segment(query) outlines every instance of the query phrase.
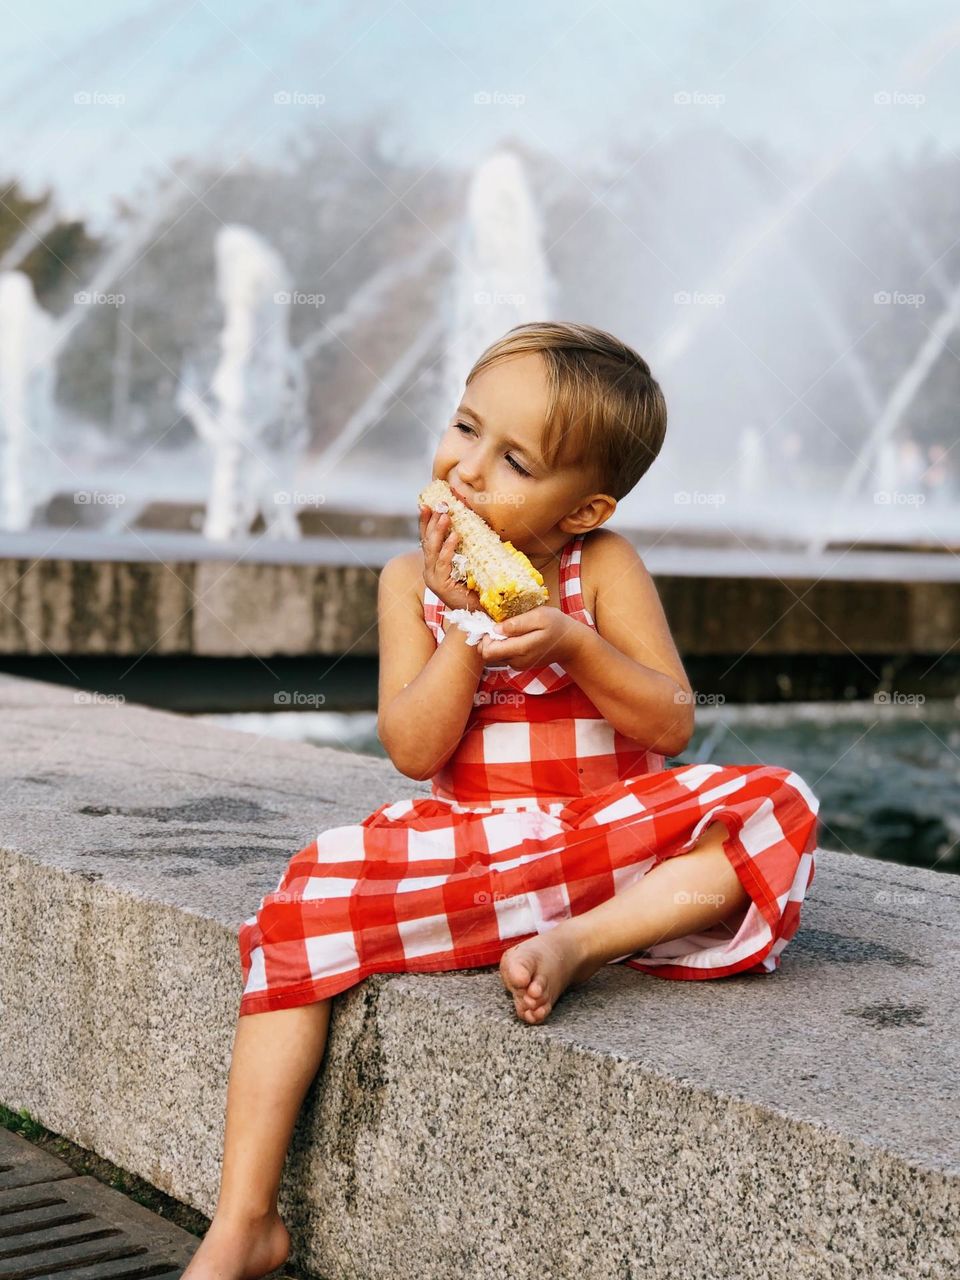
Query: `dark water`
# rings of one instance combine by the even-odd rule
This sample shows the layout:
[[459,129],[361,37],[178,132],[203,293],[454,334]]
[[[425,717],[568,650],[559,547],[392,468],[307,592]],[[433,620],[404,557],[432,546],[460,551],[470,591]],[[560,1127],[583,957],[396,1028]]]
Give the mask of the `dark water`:
[[[699,708],[695,736],[681,756],[667,763],[770,764],[789,767],[801,775],[821,800],[821,846],[899,863],[958,873],[960,861],[960,701],[934,700],[920,705],[898,705],[888,702],[822,703]],[[285,713],[203,717],[226,726],[384,757],[385,753],[376,736],[376,713]]]

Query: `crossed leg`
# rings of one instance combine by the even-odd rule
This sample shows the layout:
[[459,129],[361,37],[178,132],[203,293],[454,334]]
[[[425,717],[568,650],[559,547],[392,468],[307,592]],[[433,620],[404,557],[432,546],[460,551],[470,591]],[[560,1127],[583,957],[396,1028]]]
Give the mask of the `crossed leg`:
[[547,932],[525,940],[503,953],[499,969],[504,986],[512,994],[518,1016],[532,1025],[544,1022],[567,986],[584,982],[602,966],[661,942],[703,930],[719,922],[741,916],[750,901],[722,847],[728,833],[725,824],[716,821],[708,826],[690,852],[662,861],[633,886],[588,911],[569,918]]

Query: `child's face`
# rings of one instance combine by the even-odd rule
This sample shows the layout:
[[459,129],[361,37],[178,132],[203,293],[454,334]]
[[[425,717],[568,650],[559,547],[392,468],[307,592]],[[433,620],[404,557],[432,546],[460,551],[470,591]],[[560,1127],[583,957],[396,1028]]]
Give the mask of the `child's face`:
[[555,551],[570,535],[557,530],[558,521],[576,509],[589,491],[582,464],[548,469],[541,459],[540,446],[548,405],[548,388],[543,358],[535,352],[505,358],[477,374],[469,385],[439,445],[433,463],[433,477],[446,480],[457,495],[486,520],[501,536],[529,555]]

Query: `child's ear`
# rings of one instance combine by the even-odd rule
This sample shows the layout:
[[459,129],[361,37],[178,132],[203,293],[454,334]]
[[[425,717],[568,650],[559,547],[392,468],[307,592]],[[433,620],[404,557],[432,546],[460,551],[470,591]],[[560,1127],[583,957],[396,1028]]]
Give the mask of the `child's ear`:
[[612,517],[617,507],[617,501],[607,494],[594,494],[583,500],[576,509],[561,519],[558,526],[563,532],[576,535],[598,528]]

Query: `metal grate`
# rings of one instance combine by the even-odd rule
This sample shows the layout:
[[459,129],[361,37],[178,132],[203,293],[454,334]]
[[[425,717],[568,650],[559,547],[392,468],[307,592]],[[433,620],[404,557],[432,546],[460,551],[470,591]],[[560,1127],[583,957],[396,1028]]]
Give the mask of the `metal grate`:
[[200,1241],[194,1236],[91,1177],[78,1175],[65,1163],[15,1134],[0,1128],[0,1280],[178,1280]]

